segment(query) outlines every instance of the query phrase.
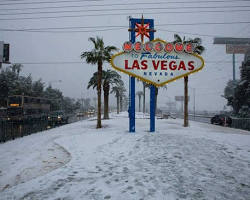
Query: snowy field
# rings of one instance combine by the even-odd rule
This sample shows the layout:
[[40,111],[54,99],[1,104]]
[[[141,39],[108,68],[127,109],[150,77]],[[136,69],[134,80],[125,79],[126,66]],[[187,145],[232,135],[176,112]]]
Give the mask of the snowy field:
[[182,126],[184,120],[174,119],[156,119],[156,133],[149,133],[149,119],[143,119],[143,115],[137,114],[136,127],[136,133],[129,134],[127,112],[119,115],[112,114],[110,120],[102,121],[104,128],[95,130],[96,120],[88,120],[82,121],[14,140],[0,145],[0,200],[14,199],[41,200],[47,199],[56,200],[99,200],[103,199],[126,200],[188,200],[203,199],[211,200],[215,199],[222,200],[250,200],[250,132],[195,122],[190,121],[190,127],[186,128]]

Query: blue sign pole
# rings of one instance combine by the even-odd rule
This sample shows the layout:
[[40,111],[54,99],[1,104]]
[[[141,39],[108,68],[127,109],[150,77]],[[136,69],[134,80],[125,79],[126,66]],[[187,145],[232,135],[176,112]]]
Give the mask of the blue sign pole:
[[151,85],[150,88],[150,132],[155,132],[155,86]]
[[[130,93],[129,91],[130,96],[129,115],[129,132],[135,132],[135,79],[134,77],[130,77]],[[150,132],[154,132],[155,130],[155,86],[152,85],[150,89]],[[133,43],[135,43],[135,29],[136,23],[141,24],[142,20],[142,19],[129,18],[130,28],[130,41]],[[154,20],[152,19],[144,19],[144,23],[146,24],[149,23],[149,27],[152,31],[149,32],[150,40],[150,41],[154,39]]]
[[[130,98],[129,115],[129,132],[135,132],[135,78],[130,76]],[[135,30],[134,32],[133,28],[135,28],[135,20],[132,18],[130,18],[130,27],[132,30],[131,29],[130,36],[130,40],[133,44],[135,41]]]
[[130,123],[129,132],[135,132],[135,79],[134,77],[130,77],[130,93],[131,97],[130,95],[131,100],[130,111]]
[[[155,86],[151,85],[150,90],[150,132],[155,132]],[[150,29],[153,30],[154,28],[154,20],[152,20],[154,19],[150,20]],[[153,40],[154,40],[154,32],[152,32],[154,31],[150,32],[150,41]]]

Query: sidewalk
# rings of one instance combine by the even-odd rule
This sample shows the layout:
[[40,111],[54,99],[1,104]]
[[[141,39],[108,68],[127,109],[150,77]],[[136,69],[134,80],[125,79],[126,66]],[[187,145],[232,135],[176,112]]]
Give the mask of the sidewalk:
[[96,120],[87,120],[67,125],[5,143],[0,145],[0,195],[0,199],[68,199],[90,200],[94,199],[137,200],[142,199],[146,200],[179,199],[218,199],[223,200],[248,199],[250,195],[250,136],[249,132],[190,121],[190,127],[186,128],[182,126],[184,120],[174,119],[162,119],[156,120],[156,133],[149,133],[149,119],[143,119],[142,114],[137,114],[136,127],[136,133],[129,133],[127,113],[123,113],[119,115],[112,114],[111,119],[102,121],[104,128],[95,130]]

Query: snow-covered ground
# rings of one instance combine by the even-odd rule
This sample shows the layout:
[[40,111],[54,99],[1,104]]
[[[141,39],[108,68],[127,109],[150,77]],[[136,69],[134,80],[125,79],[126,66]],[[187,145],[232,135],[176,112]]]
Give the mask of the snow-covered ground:
[[104,128],[95,130],[96,120],[86,120],[17,139],[0,145],[0,199],[28,199],[41,200],[45,199],[68,200],[72,199],[87,200],[97,199],[132,200],[177,200],[187,199],[250,200],[250,132],[194,122],[190,121],[190,127],[186,128],[182,126],[184,120],[174,119],[162,119],[156,120],[156,133],[149,133],[149,119],[143,119],[142,114],[137,114],[136,127],[136,133],[129,133],[127,113],[123,113],[119,115],[112,114],[110,120],[102,121]]

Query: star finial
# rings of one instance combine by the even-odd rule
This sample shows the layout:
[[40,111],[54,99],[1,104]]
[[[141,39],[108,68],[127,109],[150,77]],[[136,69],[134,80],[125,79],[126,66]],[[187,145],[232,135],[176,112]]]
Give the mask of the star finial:
[[136,32],[137,32],[136,37],[139,36],[141,36],[141,41],[143,44],[144,40],[144,36],[148,37],[149,39],[150,37],[149,32],[155,32],[155,30],[149,28],[150,23],[144,24],[144,19],[142,14],[141,23],[136,23],[135,26],[137,26],[133,29],[129,29],[129,31],[133,31],[132,30]]

